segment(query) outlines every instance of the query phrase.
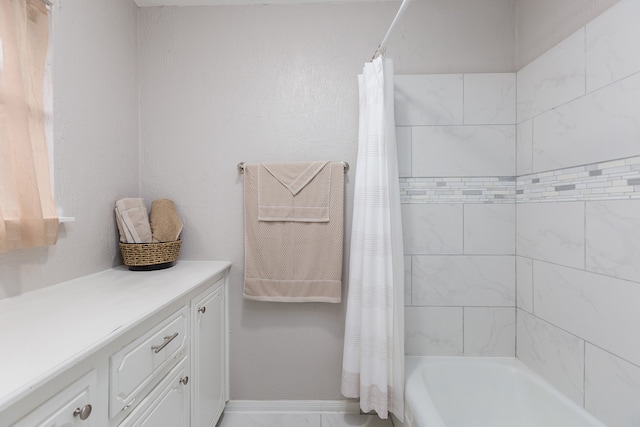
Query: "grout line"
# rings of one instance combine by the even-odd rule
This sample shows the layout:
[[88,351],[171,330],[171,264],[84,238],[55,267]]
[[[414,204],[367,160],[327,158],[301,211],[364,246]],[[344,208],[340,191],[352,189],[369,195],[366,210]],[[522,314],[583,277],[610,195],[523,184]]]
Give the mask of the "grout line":
[[617,358],[630,364],[631,365],[640,369],[640,364],[633,362],[618,354],[614,353],[610,350],[606,349],[571,332],[545,319],[533,314],[526,313],[538,320],[548,325],[550,325],[566,334],[571,336],[583,342],[599,349]]
[[586,24],[583,28],[583,37],[584,59],[584,91],[585,97],[588,93],[587,87],[588,89],[587,81],[588,77],[587,70],[587,53],[588,55],[587,48],[587,35]]
[[466,124],[465,109],[465,75],[463,72],[462,77],[462,124],[464,125],[468,125]]
[[582,268],[575,267],[557,263],[550,261],[532,257],[529,258],[536,261],[545,263],[578,271],[608,278],[622,281],[635,284],[640,283],[640,281],[636,281],[619,277],[607,275],[603,273],[593,271]]
[[463,306],[462,309],[462,355],[465,355],[465,310],[466,307]]
[[586,354],[587,342],[583,340],[583,394],[583,400],[582,405],[584,409],[586,405]]
[[414,286],[413,279],[413,255],[409,255],[409,272],[410,276],[409,299],[410,306],[413,306],[413,284]]
[[639,155],[632,155],[630,156],[620,157],[609,159],[605,159],[593,162],[573,165],[570,165],[563,167],[555,169],[550,169],[532,172],[532,173],[522,175],[518,175],[517,178],[525,177],[531,175],[543,174],[544,173],[560,171],[566,169],[570,169],[591,166],[603,163],[615,162],[618,161],[631,159],[640,157]]
[[534,292],[535,283],[534,266],[535,260],[532,258],[530,258],[531,262],[531,314],[533,315],[535,312],[535,290]]
[[533,174],[535,169],[534,164],[534,157],[535,149],[534,151],[535,137],[535,126],[534,128],[535,122],[533,117],[531,120],[531,134],[530,132],[531,140],[531,174]]
[[465,204],[467,203],[463,203],[462,206],[462,233],[461,231],[462,237],[462,253],[463,255],[467,255],[465,245]]
[[623,81],[634,77],[640,74],[640,70],[631,74],[618,79],[607,84],[603,86],[597,88],[592,91],[579,96],[575,97],[564,102],[562,104],[556,105],[542,112],[533,115],[519,123],[521,123],[528,120],[539,117],[546,114],[551,111],[555,110],[561,107],[563,107],[589,95],[596,93],[606,88],[622,82]]
[[587,201],[584,201],[583,212],[584,210],[583,221],[584,221],[583,226],[583,252],[584,258],[583,263],[583,267],[586,272],[587,270]]

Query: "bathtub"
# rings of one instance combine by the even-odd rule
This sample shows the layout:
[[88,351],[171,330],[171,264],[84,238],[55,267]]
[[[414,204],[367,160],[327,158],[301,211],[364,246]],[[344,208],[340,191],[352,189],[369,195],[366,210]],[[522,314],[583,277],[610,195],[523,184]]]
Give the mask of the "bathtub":
[[394,421],[395,427],[607,427],[563,395],[518,360],[514,358],[415,357],[406,357],[405,424]]

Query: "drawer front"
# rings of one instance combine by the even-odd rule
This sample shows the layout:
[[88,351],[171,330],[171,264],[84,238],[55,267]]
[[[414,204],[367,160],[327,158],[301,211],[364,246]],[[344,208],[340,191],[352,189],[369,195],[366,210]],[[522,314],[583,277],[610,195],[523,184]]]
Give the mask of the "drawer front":
[[174,365],[185,352],[188,344],[188,321],[189,311],[187,305],[162,322],[156,327],[144,334],[110,357],[110,417],[113,417],[122,411],[134,405],[138,392],[157,378],[169,365]]
[[128,417],[118,427],[189,427],[190,414],[189,409],[190,388],[188,370],[188,357],[184,357],[179,363],[144,399]]
[[[101,425],[98,415],[92,414],[94,406],[98,407],[100,403],[96,397],[97,391],[97,375],[95,369],[77,381],[55,395],[24,418],[11,427],[89,427]],[[0,419],[0,425],[5,425]]]

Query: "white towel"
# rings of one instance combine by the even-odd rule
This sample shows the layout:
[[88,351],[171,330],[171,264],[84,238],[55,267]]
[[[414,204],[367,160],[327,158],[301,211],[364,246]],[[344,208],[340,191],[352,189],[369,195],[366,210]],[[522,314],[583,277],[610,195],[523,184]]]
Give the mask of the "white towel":
[[120,216],[122,228],[124,232],[128,243],[152,243],[152,234],[149,222],[149,219],[144,200],[140,198],[125,198],[116,201],[116,215]]

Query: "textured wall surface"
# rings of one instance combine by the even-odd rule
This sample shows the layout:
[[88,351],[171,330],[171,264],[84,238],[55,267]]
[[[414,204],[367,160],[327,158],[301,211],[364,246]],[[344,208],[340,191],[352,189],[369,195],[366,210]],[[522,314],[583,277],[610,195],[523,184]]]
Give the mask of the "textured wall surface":
[[76,222],[61,225],[59,243],[54,247],[23,250],[0,255],[0,299],[108,268],[120,262],[117,250],[113,208],[115,199],[138,194],[138,148],[137,53],[137,7],[128,0],[65,0],[53,9],[54,26],[50,31],[53,42],[54,147],[54,194],[61,216],[76,216]]
[[[140,13],[141,190],[144,198],[169,197],[175,200],[185,222],[183,257],[194,259],[223,259],[233,261],[231,281],[231,399],[342,399],[340,391],[344,313],[346,304],[289,304],[246,301],[242,298],[243,255],[242,176],[235,171],[237,162],[277,161],[319,159],[345,160],[356,166],[358,111],[357,77],[365,61],[369,60],[397,10],[398,3],[178,8],[144,8]],[[388,49],[398,73],[418,72],[509,71],[513,68],[513,2],[508,0],[485,0],[474,3],[471,14],[464,1],[413,2]],[[353,168],[346,178],[346,237],[350,233]],[[459,31],[461,21],[466,31]]]

